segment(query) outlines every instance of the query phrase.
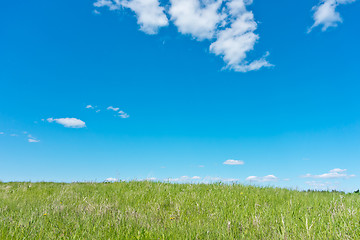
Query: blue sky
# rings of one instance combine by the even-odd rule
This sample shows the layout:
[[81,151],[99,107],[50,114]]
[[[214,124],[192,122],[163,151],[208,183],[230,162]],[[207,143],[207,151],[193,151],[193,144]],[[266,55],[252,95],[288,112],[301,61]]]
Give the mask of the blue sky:
[[262,0],[246,1],[239,0],[219,1],[175,0],[158,2],[154,0],[106,1],[39,1],[4,2],[0,23],[0,181],[102,181],[107,178],[126,179],[169,179],[178,182],[204,182],[218,180],[296,188],[334,188],[350,191],[359,188],[360,132],[360,78],[358,57],[360,53],[359,2],[350,0],[303,1],[295,3],[283,0],[274,2]]

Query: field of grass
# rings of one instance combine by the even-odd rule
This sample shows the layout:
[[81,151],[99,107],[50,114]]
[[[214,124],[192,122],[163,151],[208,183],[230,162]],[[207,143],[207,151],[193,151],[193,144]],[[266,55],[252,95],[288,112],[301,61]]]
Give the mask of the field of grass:
[[275,188],[261,188],[252,186],[216,184],[177,184],[133,181],[133,182],[101,183],[0,183],[0,239],[360,239],[360,195],[325,192],[301,192]]

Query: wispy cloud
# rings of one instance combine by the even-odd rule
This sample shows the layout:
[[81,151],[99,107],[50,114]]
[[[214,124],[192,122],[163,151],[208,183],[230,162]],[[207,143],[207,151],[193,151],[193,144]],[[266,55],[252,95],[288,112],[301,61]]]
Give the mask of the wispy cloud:
[[[37,139],[30,134],[27,135],[28,139],[28,142],[32,143],[36,143],[41,141]],[[24,134],[27,134],[27,132],[24,132]]]
[[6,134],[4,132],[0,132],[0,135]]
[[231,178],[218,177],[207,176],[203,178],[201,182],[204,183],[208,183],[217,182],[228,183],[237,182],[241,179]]
[[330,182],[314,181],[306,181],[308,182],[304,182],[310,187],[319,190],[338,189],[336,188],[338,188],[340,184],[337,182]]
[[51,122],[55,122],[64,126],[64,127],[71,128],[82,128],[86,127],[86,126],[85,122],[79,119],[75,118],[58,118],[56,119],[52,118],[48,118],[47,121],[51,123]]
[[274,66],[267,61],[268,53],[262,54],[262,57],[251,61],[247,60],[248,53],[253,50],[256,43],[259,39],[259,35],[255,33],[257,26],[253,13],[247,9],[247,5],[252,4],[252,0],[212,0],[208,1],[198,0],[171,0],[167,9],[163,8],[157,0],[99,0],[94,3],[94,7],[107,7],[111,10],[121,10],[122,7],[131,9],[136,13],[141,30],[149,34],[153,34],[157,33],[158,29],[168,25],[168,20],[165,14],[166,9],[171,21],[172,21],[181,34],[189,35],[198,41],[209,40],[211,44],[209,47],[210,52],[221,57],[226,64],[225,69],[229,69],[240,72],[246,72],[260,69],[260,68]]
[[198,176],[188,177],[190,176],[182,176],[178,178],[168,178],[164,179],[164,181],[175,182],[190,182],[195,180],[199,180],[202,178]]
[[225,160],[227,161],[223,162],[223,164],[228,165],[244,165],[245,163],[245,162],[241,160],[237,160],[229,159],[230,160]]
[[322,25],[322,31],[326,31],[329,27],[337,27],[339,23],[340,23],[344,22],[340,15],[340,13],[336,11],[336,9],[339,5],[351,3],[357,1],[355,0],[321,0],[319,4],[318,5],[313,7],[312,9],[314,12],[313,16],[314,24],[308,29],[308,33],[309,33],[313,30],[312,29],[318,26]]
[[279,180],[279,178],[273,175],[269,175],[262,177],[254,176],[250,176],[245,179],[246,181],[253,182],[274,182]]
[[119,117],[122,118],[129,118],[130,116],[126,113],[123,111],[121,110],[117,113],[119,113]]
[[356,176],[353,174],[348,175],[350,174],[347,173],[347,169],[343,169],[337,168],[331,170],[327,173],[325,173],[317,175],[307,174],[300,177],[307,178],[324,179],[345,178],[349,178],[354,177]]
[[111,106],[110,106],[106,108],[108,109],[106,110],[119,111],[120,108]]
[[88,105],[84,108],[88,109],[92,109],[93,110],[97,113],[101,111],[97,106]]

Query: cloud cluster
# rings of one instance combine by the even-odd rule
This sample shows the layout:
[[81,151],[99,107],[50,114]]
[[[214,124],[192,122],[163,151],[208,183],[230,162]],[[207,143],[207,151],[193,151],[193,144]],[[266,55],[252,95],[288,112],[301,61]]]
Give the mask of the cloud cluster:
[[254,176],[250,176],[246,178],[246,181],[253,182],[274,182],[279,180],[279,178],[273,175],[269,175],[262,177]]
[[187,182],[195,180],[199,180],[202,178],[198,176],[188,177],[190,176],[182,176],[178,178],[170,178],[164,179],[164,181],[173,182]]
[[[108,110],[112,111],[117,112],[117,113],[116,117],[117,116],[121,118],[129,118],[130,116],[130,115],[126,113],[118,107],[116,107],[110,106],[105,109]],[[97,112],[98,112],[102,111],[96,106],[95,107],[91,105],[88,105],[84,108],[89,109],[93,109]]]
[[339,12],[336,11],[336,9],[339,5],[351,3],[357,1],[355,0],[321,0],[319,4],[318,5],[313,7],[312,9],[314,12],[313,16],[314,24],[309,28],[308,32],[309,34],[312,30],[312,29],[318,26],[322,25],[322,31],[326,31],[329,27],[337,27],[338,23],[342,23],[343,21],[341,17]]
[[223,164],[228,165],[244,165],[244,161],[240,160],[236,160],[231,159],[227,160],[224,162],[223,163]]
[[110,106],[106,108],[108,109],[106,110],[111,110],[117,112],[119,117],[122,118],[129,118],[130,116],[122,110],[119,109],[121,108]]
[[167,13],[170,17],[170,19],[178,29],[181,34],[189,35],[198,41],[207,40],[211,42],[209,48],[210,52],[221,57],[226,64],[225,68],[240,72],[244,72],[257,70],[263,67],[268,67],[273,66],[266,59],[269,53],[265,53],[261,58],[249,62],[247,59],[247,54],[254,49],[254,45],[259,39],[259,35],[255,33],[257,26],[253,13],[247,10],[246,6],[252,4],[252,0],[170,0],[170,4],[166,9],[160,5],[159,0],[97,0],[94,4],[95,7],[108,7],[109,10],[119,10],[122,8],[128,8],[135,12],[141,30],[148,34],[154,34],[158,32],[159,28],[167,26],[169,22],[164,10],[168,9]]
[[330,189],[334,189],[338,188],[339,184],[339,183],[326,182],[316,181],[309,181],[305,182],[307,185],[315,189],[324,190]]
[[327,173],[317,175],[307,174],[301,177],[306,178],[324,179],[346,178],[348,178],[355,177],[354,173],[349,175],[347,172],[347,169],[344,169],[336,168],[331,170]]
[[48,118],[47,121],[51,123],[51,122],[55,122],[68,128],[82,128],[86,127],[86,126],[85,122],[79,119],[75,118],[58,118],[56,119],[52,118]]

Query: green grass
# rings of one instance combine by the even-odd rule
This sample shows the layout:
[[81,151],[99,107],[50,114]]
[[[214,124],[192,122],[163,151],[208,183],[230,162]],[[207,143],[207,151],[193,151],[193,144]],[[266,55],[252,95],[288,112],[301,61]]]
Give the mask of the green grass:
[[276,188],[261,188],[252,186],[217,184],[176,184],[133,181],[135,182],[99,183],[0,183],[0,239],[266,239],[360,239],[360,195],[351,194],[324,192],[302,192]]

